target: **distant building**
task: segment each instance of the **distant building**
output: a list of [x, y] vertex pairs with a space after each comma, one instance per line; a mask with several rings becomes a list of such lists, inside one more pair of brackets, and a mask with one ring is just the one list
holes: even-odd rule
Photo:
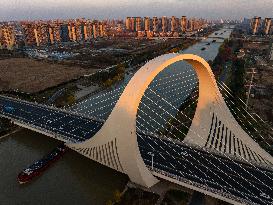
[[131, 31], [131, 17], [127, 17], [125, 22], [126, 26], [125, 24], [126, 27], [126, 31], [127, 30]]
[[35, 34], [35, 23], [33, 22], [24, 22], [20, 25], [22, 25], [24, 37], [24, 41], [26, 46], [34, 46], [36, 45], [37, 47], [37, 43], [36, 38], [37, 34]]
[[70, 40], [69, 32], [68, 25], [69, 24], [64, 24], [60, 26], [60, 31], [61, 41], [64, 42], [69, 42]]
[[137, 17], [135, 18], [136, 24], [136, 32], [142, 31], [142, 18], [141, 17]]
[[49, 25], [50, 31], [50, 40], [51, 44], [58, 43], [62, 42], [61, 41], [61, 36], [60, 23], [58, 22], [53, 22], [55, 21], [51, 22]]
[[149, 17], [145, 17], [144, 20], [144, 28], [146, 32], [148, 31], [152, 31], [151, 30], [150, 18]]
[[135, 17], [131, 17], [131, 23], [130, 21], [131, 25], [131, 31], [134, 32], [136, 31], [136, 18]]
[[74, 24], [70, 23], [68, 27], [69, 33], [69, 35], [70, 41], [75, 42], [76, 41], [75, 28]]
[[35, 24], [34, 28], [34, 32], [36, 44], [36, 46], [47, 45], [49, 42], [49, 29], [47, 24], [43, 23], [38, 23], [36, 24]]
[[171, 21], [171, 32], [178, 32], [179, 24], [179, 19], [174, 16], [172, 16]]
[[82, 21], [77, 19], [75, 23], [75, 28], [76, 42], [80, 42], [83, 41], [84, 37], [83, 28], [82, 29], [83, 25]]
[[158, 32], [159, 28], [159, 24], [158, 26], [159, 22], [157, 17], [153, 17], [153, 32]]
[[16, 44], [15, 35], [13, 26], [6, 25], [2, 25], [1, 27], [0, 25], [0, 46], [2, 49], [5, 48], [11, 50], [13, 49]]
[[187, 24], [188, 28], [187, 26], [187, 31], [192, 32], [194, 29], [194, 19], [190, 18], [192, 19], [189, 19]]
[[168, 31], [168, 18], [165, 16], [163, 16], [161, 21], [162, 27], [162, 32], [165, 33]]
[[256, 35], [259, 31], [259, 30], [261, 23], [261, 17], [254, 17], [251, 22], [251, 30], [253, 35]]
[[182, 16], [181, 21], [181, 25], [180, 23], [181, 28], [181, 32], [184, 33], [186, 32], [187, 28], [187, 17], [186, 16]]
[[263, 28], [263, 33], [266, 35], [270, 34], [272, 26], [272, 18], [265, 18]]
[[94, 38], [110, 36], [137, 37], [135, 36], [142, 37], [178, 37], [183, 32], [198, 30], [205, 25], [205, 21], [202, 19], [193, 19], [187, 20], [186, 16], [182, 16], [181, 20], [173, 16], [170, 18], [164, 16], [161, 18], [153, 17], [152, 19], [149, 17], [126, 17], [125, 21], [121, 20], [106, 20], [102, 21], [94, 20], [86, 20], [85, 18], [64, 20], [44, 21], [33, 21], [21, 22], [22, 30], [20, 34], [21, 43], [23, 40], [27, 46], [41, 46], [49, 44], [57, 44], [63, 42], [75, 42], [82, 43]]
[[104, 37], [105, 35], [105, 25], [102, 23], [100, 23], [99, 26], [99, 35], [100, 37]]
[[81, 26], [81, 28], [82, 40], [85, 41], [90, 40], [92, 36], [92, 32], [91, 28], [92, 26], [90, 22], [83, 22]]
[[100, 27], [98, 22], [96, 21], [94, 22], [93, 23], [92, 29], [93, 37], [94, 39], [95, 37], [95, 39], [99, 37], [100, 35]]

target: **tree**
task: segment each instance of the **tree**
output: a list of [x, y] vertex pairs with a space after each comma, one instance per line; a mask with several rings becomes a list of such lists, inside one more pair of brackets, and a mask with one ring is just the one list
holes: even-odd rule
[[118, 190], [117, 189], [114, 193], [114, 201], [115, 203], [119, 203], [121, 200], [121, 192]]
[[74, 95], [69, 95], [67, 98], [67, 103], [70, 105], [75, 103], [75, 99]]
[[106, 203], [106, 205], [113, 205], [113, 204], [112, 200], [108, 200]]

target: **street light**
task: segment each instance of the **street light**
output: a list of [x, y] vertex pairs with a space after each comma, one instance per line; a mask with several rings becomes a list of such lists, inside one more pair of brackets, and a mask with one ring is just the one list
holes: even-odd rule
[[153, 166], [154, 162], [153, 158], [154, 160], [154, 154], [152, 152], [148, 152], [149, 156], [150, 154], [152, 158], [152, 170], [154, 169]]

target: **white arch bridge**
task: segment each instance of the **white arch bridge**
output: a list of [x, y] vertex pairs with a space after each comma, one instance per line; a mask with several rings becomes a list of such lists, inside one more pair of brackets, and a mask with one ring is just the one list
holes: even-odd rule
[[[241, 127], [231, 113], [219, 89], [224, 90], [229, 94], [228, 88], [222, 84], [218, 86], [210, 67], [205, 60], [195, 55], [187, 54], [166, 54], [150, 61], [136, 72], [123, 91], [106, 121], [93, 118], [73, 112], [54, 108], [7, 97], [0, 95], [0, 116], [6, 118], [23, 127], [36, 131], [65, 142], [68, 147], [93, 160], [128, 175], [131, 181], [146, 187], [150, 187], [164, 179], [234, 204], [273, 204], [273, 172], [272, 168], [273, 160], [272, 156], [268, 153], [251, 137], [251, 133]], [[169, 134], [165, 135], [157, 130], [156, 134], [149, 132], [137, 120], [139, 109], [143, 98], [147, 98], [159, 109], [163, 110], [165, 114], [183, 124], [166, 106], [161, 106], [160, 100], [169, 106], [186, 116], [183, 112], [176, 108], [162, 96], [160, 92], [151, 89], [150, 85], [159, 73], [169, 66], [179, 61], [185, 61], [193, 66], [199, 82], [199, 88], [194, 95], [198, 97], [196, 101], [196, 109], [190, 126], [184, 125], [188, 130], [182, 143]], [[145, 95], [147, 90], [159, 99], [159, 100]], [[184, 80], [186, 88], [190, 80]], [[185, 73], [177, 80], [183, 80]], [[163, 118], [161, 114], [155, 113], [159, 117]], [[171, 123], [165, 119], [166, 124]], [[168, 83], [163, 87], [169, 87]], [[149, 114], [144, 114], [151, 118]]]

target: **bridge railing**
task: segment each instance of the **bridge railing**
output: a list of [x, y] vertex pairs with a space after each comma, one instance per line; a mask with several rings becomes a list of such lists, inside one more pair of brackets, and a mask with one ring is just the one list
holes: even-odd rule
[[27, 128], [31, 128], [36, 131], [38, 131], [36, 130], [40, 131], [44, 133], [49, 135], [48, 136], [55, 138], [62, 141], [65, 140], [67, 140], [69, 142], [76, 142], [78, 141], [71, 139], [73, 138], [68, 138], [68, 137], [51, 131], [47, 130], [47, 129], [40, 126], [37, 126], [26, 122], [17, 118], [5, 116], [1, 114], [0, 113], [0, 118], [1, 116], [10, 120], [14, 122], [22, 125], [26, 127]]
[[225, 198], [245, 204], [249, 204], [249, 201], [243, 199], [227, 193], [222, 190], [215, 189], [205, 185], [189, 180], [184, 178], [167, 172], [157, 168], [146, 165], [151, 172], [154, 173], [154, 172], [160, 175], [174, 179], [183, 183], [185, 183], [195, 187], [206, 191], [215, 194], [219, 195]]
[[193, 144], [175, 139], [172, 138], [172, 139], [166, 137], [162, 135], [157, 134], [147, 131], [142, 131], [138, 133], [140, 133], [153, 137], [159, 138], [163, 140], [170, 141], [170, 140], [178, 144], [192, 148], [196, 150], [197, 150], [213, 154], [217, 156], [224, 157], [226, 158], [228, 156], [229, 159], [237, 161], [242, 163], [248, 163], [262, 168], [271, 171], [273, 171], [273, 167], [267, 164], [253, 160], [250, 159], [248, 162], [246, 162], [246, 160], [238, 156], [233, 155], [228, 153], [223, 153], [220, 151], [213, 149], [212, 149], [205, 147], [200, 147], [199, 145]]
[[13, 98], [6, 96], [0, 95], [0, 97], [7, 98], [5, 99], [12, 100], [24, 103], [26, 104], [35, 105], [35, 106], [45, 108], [50, 110], [54, 110], [58, 112], [62, 112], [67, 114], [81, 117], [96, 121], [101, 122], [105, 122], [105, 121], [99, 118], [92, 116], [84, 115], [84, 114], [71, 111], [61, 108], [57, 108], [53, 106], [48, 106], [43, 104], [39, 104], [36, 102], [30, 102], [25, 100], [14, 98]]

